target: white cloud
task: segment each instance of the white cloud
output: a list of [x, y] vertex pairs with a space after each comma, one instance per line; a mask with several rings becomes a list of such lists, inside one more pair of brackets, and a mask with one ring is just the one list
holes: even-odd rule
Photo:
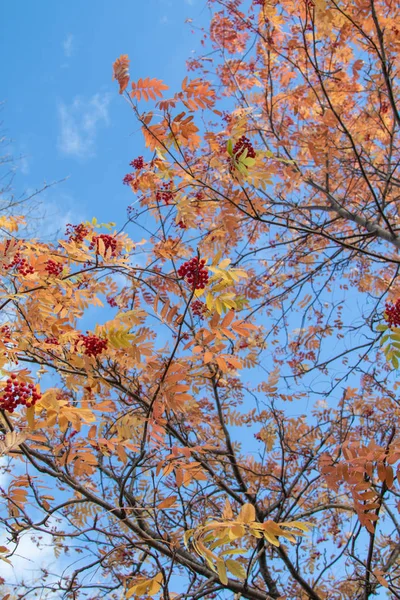
[[25, 176], [29, 174], [30, 172], [30, 167], [28, 159], [26, 156], [21, 156], [19, 159], [19, 166], [21, 173]]
[[58, 109], [61, 129], [58, 141], [58, 147], [64, 154], [80, 158], [87, 158], [95, 155], [95, 142], [98, 126], [102, 124], [107, 125], [109, 121], [108, 112], [108, 107], [110, 100], [110, 94], [94, 94], [90, 99], [86, 100], [79, 97], [75, 98], [70, 106], [60, 102]]
[[68, 58], [70, 58], [74, 53], [75, 46], [74, 42], [74, 38], [73, 34], [69, 33], [63, 42], [63, 47], [64, 55]]
[[[8, 587], [17, 586], [19, 592], [26, 591], [29, 587], [43, 583], [43, 574], [42, 569], [51, 573], [47, 583], [54, 583], [60, 578], [59, 575], [67, 568], [67, 563], [64, 556], [57, 559], [54, 554], [53, 539], [50, 533], [40, 532], [25, 533], [20, 536], [17, 546], [9, 540], [7, 533], [0, 533], [0, 545], [7, 547], [9, 551], [16, 551], [9, 559], [11, 564], [1, 561], [1, 575], [5, 580]], [[50, 518], [46, 526], [50, 529], [54, 526], [59, 530], [60, 526], [55, 518]], [[54, 593], [50, 596], [55, 600], [62, 599], [64, 595]], [[42, 597], [47, 599], [47, 595]], [[37, 543], [40, 539], [40, 545]]]

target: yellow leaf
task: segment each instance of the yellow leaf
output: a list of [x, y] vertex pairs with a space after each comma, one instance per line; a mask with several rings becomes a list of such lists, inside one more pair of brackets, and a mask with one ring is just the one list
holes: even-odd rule
[[232, 559], [227, 559], [226, 562], [226, 566], [231, 573], [236, 577], [241, 580], [244, 580], [246, 577], [246, 571], [241, 563]]
[[161, 587], [163, 579], [163, 575], [160, 571], [152, 580], [147, 593], [152, 596], [153, 596], [158, 593]]
[[187, 530], [184, 535], [184, 542], [186, 547], [188, 546], [188, 542], [190, 538], [193, 534], [194, 529], [189, 529], [191, 530]]
[[223, 560], [217, 560], [217, 567], [218, 575], [222, 584], [226, 585], [228, 582], [228, 578], [227, 576], [225, 564]]
[[231, 540], [232, 539], [233, 540], [244, 536], [246, 532], [245, 528], [241, 525], [237, 523], [234, 524], [234, 525], [230, 527], [228, 534]]
[[30, 429], [34, 430], [35, 426], [35, 408], [36, 407], [32, 406], [28, 408], [27, 407], [26, 413], [28, 425]]
[[233, 514], [232, 509], [230, 503], [228, 499], [226, 499], [225, 502], [224, 510], [223, 511], [223, 515], [222, 515], [224, 519], [231, 519], [233, 518]]
[[253, 505], [248, 503], [243, 505], [240, 511], [238, 518], [239, 521], [243, 523], [250, 523], [255, 521], [256, 519], [255, 509]]
[[[0, 440], [0, 456], [6, 454], [19, 447], [20, 444], [24, 442], [28, 437], [24, 434], [13, 431], [11, 432], [7, 432], [4, 438], [4, 440]], [[1, 552], [1, 546], [0, 549]]]

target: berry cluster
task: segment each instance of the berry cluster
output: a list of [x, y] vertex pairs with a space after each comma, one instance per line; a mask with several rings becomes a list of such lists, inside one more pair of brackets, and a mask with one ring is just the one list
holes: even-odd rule
[[88, 228], [82, 223], [77, 225], [73, 225], [69, 223], [67, 223], [65, 235], [68, 236], [68, 242], [82, 243], [89, 232]]
[[[93, 334], [89, 334], [89, 332], [86, 333], [89, 335], [80, 334], [78, 337], [78, 342], [82, 342], [84, 350], [84, 352], [86, 355], [95, 357], [101, 354], [105, 350], [107, 349], [108, 342], [106, 339], [102, 339]], [[75, 344], [75, 348], [77, 347]]]
[[17, 252], [14, 257], [11, 263], [3, 265], [6, 270], [9, 270], [15, 267], [16, 271], [23, 276], [34, 273], [34, 268], [28, 263], [27, 259], [21, 257], [20, 253]]
[[96, 253], [99, 253], [99, 242], [100, 238], [103, 241], [106, 252], [111, 247], [111, 255], [116, 257], [117, 251], [117, 241], [115, 237], [111, 235], [107, 234], [101, 234], [98, 236], [93, 236], [92, 240], [89, 247], [90, 250], [94, 249], [96, 245]]
[[123, 181], [122, 179], [124, 185], [128, 185], [133, 181], [135, 180], [135, 175], [131, 173], [124, 175]]
[[59, 345], [58, 339], [57, 338], [53, 336], [54, 337], [48, 337], [44, 339], [44, 343], [54, 345]]
[[112, 296], [107, 296], [106, 299], [107, 303], [112, 307], [118, 307], [118, 305], [115, 299], [116, 298], [110, 297]]
[[208, 272], [204, 267], [206, 261], [203, 259], [199, 260], [197, 256], [186, 262], [179, 268], [178, 273], [179, 277], [185, 278], [187, 282], [191, 286], [193, 290], [200, 289], [204, 289], [208, 282], [209, 277]]
[[386, 301], [384, 317], [388, 323], [390, 327], [394, 326], [395, 327], [400, 327], [400, 299], [398, 299], [395, 304]]
[[191, 308], [193, 316], [197, 316], [201, 319], [203, 318], [205, 313], [207, 309], [206, 305], [202, 302], [198, 300], [196, 300], [191, 303]]
[[49, 259], [46, 263], [46, 264], [45, 268], [48, 274], [57, 277], [61, 274], [63, 270], [63, 266], [62, 264], [52, 260], [53, 259]]
[[4, 326], [0, 328], [0, 333], [2, 337], [2, 341], [5, 343], [9, 342], [11, 338], [11, 331], [9, 326], [7, 325]]
[[175, 194], [172, 190], [172, 183], [171, 181], [169, 182], [164, 182], [159, 190], [157, 190], [156, 194], [156, 198], [157, 202], [163, 202], [167, 205], [171, 204], [170, 203], [174, 198]]
[[135, 169], [138, 170], [143, 169], [144, 165], [144, 161], [143, 156], [140, 156], [130, 162], [130, 166]]
[[41, 398], [41, 394], [36, 389], [33, 383], [27, 384], [23, 382], [18, 382], [16, 374], [12, 374], [10, 378], [6, 380], [6, 387], [4, 388], [4, 392], [0, 400], [0, 409], [13, 413], [16, 407], [20, 404], [29, 407], [33, 406]]
[[247, 157], [254, 158], [256, 157], [256, 153], [249, 139], [245, 136], [241, 136], [237, 142], [236, 143], [233, 149], [233, 155], [239, 157], [241, 156], [243, 152], [247, 149]]
[[3, 252], [4, 256], [6, 255], [11, 245], [11, 239], [7, 239], [5, 243], [4, 250]]

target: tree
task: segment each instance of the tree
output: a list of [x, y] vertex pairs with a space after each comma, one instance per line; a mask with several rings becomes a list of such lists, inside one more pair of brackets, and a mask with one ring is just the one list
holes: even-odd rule
[[[389, 598], [399, 598], [400, 526], [398, 512], [400, 446], [398, 428], [397, 372], [400, 354], [399, 205], [399, 6], [382, 0], [230, 1], [208, 0], [212, 13], [204, 56], [191, 60], [181, 90], [166, 99], [167, 85], [153, 77], [130, 82], [129, 58], [124, 54], [114, 63], [114, 75], [135, 119], [141, 124], [149, 158], [135, 157], [124, 180], [136, 196], [127, 213], [134, 237], [95, 222], [70, 225], [57, 247], [34, 240], [16, 243], [6, 237], [2, 243], [2, 310], [8, 310], [2, 329], [2, 370], [7, 376], [2, 397], [3, 444], [11, 479], [3, 494], [8, 504], [1, 516], [11, 542], [1, 552], [10, 561], [24, 533], [51, 534], [57, 554], [70, 565], [60, 576], [45, 570], [36, 584], [26, 584], [20, 597], [33, 597], [49, 590], [68, 598], [139, 598], [366, 599], [378, 593]], [[104, 298], [112, 309], [94, 329], [84, 332], [87, 309], [101, 305]]]

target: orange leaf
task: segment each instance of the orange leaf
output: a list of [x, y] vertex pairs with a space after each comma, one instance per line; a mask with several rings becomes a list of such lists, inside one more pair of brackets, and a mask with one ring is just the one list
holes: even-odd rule
[[119, 93], [122, 94], [128, 86], [130, 76], [129, 75], [129, 65], [130, 61], [127, 54], [121, 56], [113, 63], [113, 79], [117, 80], [120, 86]]
[[175, 504], [177, 497], [178, 496], [169, 496], [171, 497], [167, 498], [160, 503], [157, 507], [159, 509], [169, 508], [173, 506]]

